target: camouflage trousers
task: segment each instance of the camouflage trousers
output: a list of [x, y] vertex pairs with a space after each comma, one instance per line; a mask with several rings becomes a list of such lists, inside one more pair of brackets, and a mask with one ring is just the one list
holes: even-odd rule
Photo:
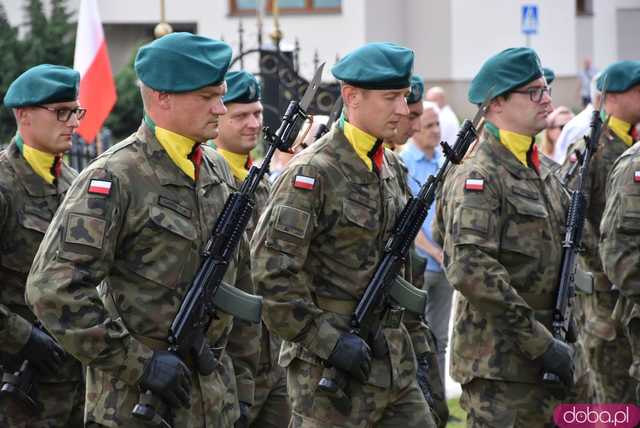
[[0, 409], [0, 427], [17, 428], [82, 428], [84, 413], [84, 385], [82, 381], [46, 383], [39, 383], [35, 385], [39, 400], [44, 406], [43, 411], [36, 416], [30, 411], [25, 410], [19, 403], [9, 400]]
[[594, 376], [595, 383], [596, 401], [603, 403], [625, 403], [635, 401], [635, 389], [638, 382], [630, 376], [629, 371], [632, 364], [632, 355], [630, 342], [619, 322], [614, 322], [611, 317], [617, 298], [617, 292], [608, 292], [596, 291], [585, 304], [585, 309], [587, 320], [585, 330], [585, 346], [588, 360]]
[[462, 393], [460, 404], [467, 414], [467, 428], [528, 428], [532, 427], [541, 428], [553, 428], [553, 412], [556, 406], [564, 401], [564, 393], [554, 391], [541, 384], [522, 383], [476, 378], [469, 383], [462, 385]]
[[266, 364], [264, 370], [259, 370], [255, 380], [254, 404], [251, 408], [250, 421], [250, 426], [257, 428], [276, 428], [286, 426], [290, 418], [291, 412], [287, 390], [286, 376], [286, 372], [283, 367], [276, 364]]
[[316, 394], [317, 383], [322, 377], [323, 367], [296, 359], [287, 368], [287, 384], [292, 406], [292, 417], [288, 427], [303, 428], [327, 428], [331, 427], [360, 428], [370, 427], [435, 428], [435, 423], [415, 378], [404, 388], [391, 387], [386, 389], [351, 381], [350, 385], [353, 408], [348, 416], [343, 416], [327, 398]]

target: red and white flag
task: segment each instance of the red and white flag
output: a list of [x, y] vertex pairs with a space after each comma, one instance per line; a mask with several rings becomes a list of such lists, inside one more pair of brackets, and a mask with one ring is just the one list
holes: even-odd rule
[[97, 4], [97, 0], [81, 0], [79, 9], [74, 61], [74, 68], [80, 73], [81, 77], [79, 96], [79, 100], [82, 107], [88, 109], [86, 114], [76, 131], [88, 143], [92, 143], [116, 101], [116, 91], [111, 70], [105, 38]]

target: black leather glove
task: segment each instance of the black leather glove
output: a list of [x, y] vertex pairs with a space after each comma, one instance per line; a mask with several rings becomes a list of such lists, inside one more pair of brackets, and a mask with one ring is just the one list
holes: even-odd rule
[[168, 351], [155, 351], [152, 357], [146, 364], [143, 375], [140, 381], [140, 385], [143, 390], [148, 390], [160, 397], [170, 406], [175, 408], [181, 406], [186, 408], [190, 408], [190, 397], [192, 382], [192, 373], [179, 357], [173, 353]]
[[333, 366], [348, 373], [353, 377], [361, 382], [365, 382], [368, 379], [371, 368], [371, 349], [363, 339], [356, 335], [349, 333], [340, 337], [327, 361]]
[[564, 385], [568, 387], [572, 386], [574, 382], [574, 370], [573, 351], [568, 345], [561, 341], [554, 338], [551, 346], [545, 351], [541, 358], [544, 370], [553, 373], [559, 377]]
[[235, 428], [248, 428], [249, 426], [250, 405], [244, 402], [240, 401], [239, 404], [240, 410], [240, 414], [241, 412], [239, 419], [235, 422], [234, 427]]
[[65, 354], [62, 348], [56, 343], [54, 339], [38, 327], [34, 325], [28, 340], [20, 352], [22, 358], [27, 360], [34, 365], [37, 370], [44, 374], [52, 375], [56, 373], [60, 370], [63, 360]]
[[428, 376], [428, 372], [430, 368], [429, 362], [426, 356], [421, 356], [417, 358], [417, 369], [416, 376], [418, 384], [429, 407], [433, 409], [435, 405], [433, 395], [431, 388], [429, 384]]

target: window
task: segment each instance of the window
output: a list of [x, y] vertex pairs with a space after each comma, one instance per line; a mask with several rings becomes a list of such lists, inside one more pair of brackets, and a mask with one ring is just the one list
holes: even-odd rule
[[[280, 14], [313, 13], [340, 13], [342, 0], [277, 0]], [[231, 15], [251, 15], [255, 14], [258, 0], [229, 0], [229, 10]], [[262, 0], [267, 13], [272, 14], [274, 0]]]
[[576, 14], [579, 16], [592, 16], [593, 14], [593, 0], [576, 0]]

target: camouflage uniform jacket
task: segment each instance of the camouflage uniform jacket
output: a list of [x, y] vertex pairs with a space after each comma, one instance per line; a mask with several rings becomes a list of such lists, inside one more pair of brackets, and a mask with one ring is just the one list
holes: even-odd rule
[[[599, 228], [604, 210], [607, 196], [606, 195], [607, 178], [616, 160], [628, 147], [613, 131], [609, 130], [601, 135], [596, 151], [591, 160], [588, 177], [583, 184], [584, 188], [587, 193], [586, 212], [586, 219], [593, 234], [593, 239], [585, 240], [585, 250], [582, 256], [588, 270], [594, 274], [596, 291], [606, 291], [610, 289], [610, 282], [605, 276], [599, 256], [597, 245], [600, 235]], [[583, 154], [585, 149], [585, 139], [579, 139], [570, 148], [568, 152], [572, 153], [576, 150]], [[573, 163], [577, 161], [575, 156], [568, 156], [561, 169], [560, 175], [565, 174]], [[567, 186], [571, 189], [575, 188], [578, 176], [578, 170], [567, 180]]]
[[613, 165], [606, 190], [607, 199], [605, 208], [600, 225], [600, 253], [603, 267], [607, 275], [620, 291], [624, 295], [632, 300], [635, 304], [640, 304], [640, 145], [636, 144], [624, 152]]
[[[336, 127], [313, 145], [294, 157], [272, 188], [271, 198], [252, 238], [253, 279], [257, 289], [265, 297], [263, 317], [268, 327], [284, 339], [279, 363], [286, 367], [296, 358], [319, 366], [329, 357], [339, 337], [349, 330], [351, 314], [371, 277], [396, 219], [406, 202], [402, 173], [397, 158], [385, 151], [381, 175], [369, 170], [358, 156], [340, 129]], [[396, 386], [403, 387], [415, 380], [415, 362], [410, 337], [404, 324], [383, 330], [385, 343], [389, 351], [387, 355], [373, 360], [369, 383], [382, 387]], [[312, 185], [297, 187], [299, 181]], [[340, 306], [344, 310], [333, 309]]]
[[[18, 352], [27, 341], [31, 332], [31, 325], [37, 320], [25, 302], [25, 288], [30, 267], [46, 231], [58, 207], [77, 172], [63, 162], [60, 176], [56, 179], [55, 184], [49, 184], [36, 174], [21, 154], [13, 140], [0, 155], [0, 281], [3, 285], [0, 289], [0, 349], [11, 354]], [[46, 382], [56, 381], [79, 380], [81, 371], [79, 364], [71, 359], [57, 376], [43, 378]]]
[[[167, 333], [181, 301], [201, 262], [201, 253], [233, 185], [233, 179], [223, 159], [210, 148], [203, 147], [203, 159], [195, 185], [172, 161], [144, 123], [135, 134], [108, 150], [83, 171], [71, 187], [42, 244], [34, 262], [27, 285], [27, 299], [35, 312], [66, 350], [88, 365], [86, 419], [107, 426], [129, 426], [132, 422], [130, 413], [138, 398], [138, 381], [153, 350], [166, 349]], [[191, 410], [176, 409], [175, 426], [186, 427], [230, 426], [239, 414], [237, 398], [251, 402], [258, 350], [247, 346], [235, 346], [242, 354], [234, 356], [239, 398], [235, 394], [232, 362], [223, 350], [217, 369], [209, 376], [199, 376], [194, 368]], [[238, 331], [230, 335], [232, 316], [218, 312], [208, 332], [209, 345], [222, 349], [230, 341], [258, 335], [257, 326], [250, 331]], [[228, 270], [225, 281], [252, 293], [248, 260], [248, 247], [245, 239]], [[104, 195], [89, 190], [97, 179], [110, 183], [110, 190]], [[221, 403], [220, 389], [230, 391], [232, 396]]]
[[547, 175], [551, 172], [542, 165], [540, 178], [534, 169], [523, 166], [510, 151], [488, 132], [487, 137], [463, 163], [449, 173], [439, 202], [439, 220], [444, 226], [444, 262], [448, 281], [461, 293], [458, 299], [453, 331], [451, 372], [454, 379], [463, 384], [477, 378], [536, 383], [541, 382], [542, 366], [538, 359], [551, 343], [551, 311], [555, 302], [560, 265], [561, 246], [564, 230], [566, 204], [552, 203], [564, 193], [558, 180]]

